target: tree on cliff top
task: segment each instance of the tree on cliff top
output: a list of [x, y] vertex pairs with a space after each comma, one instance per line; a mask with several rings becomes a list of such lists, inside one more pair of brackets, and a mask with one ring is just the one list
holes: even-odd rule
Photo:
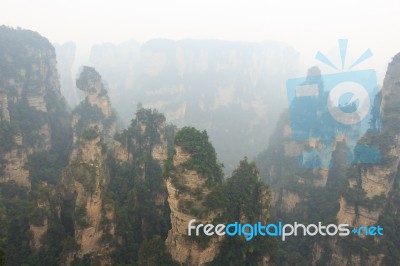
[[198, 171], [201, 174], [206, 176], [211, 183], [215, 182], [218, 183], [222, 182], [223, 176], [222, 169], [223, 165], [217, 162], [217, 156], [214, 148], [210, 142], [206, 131], [200, 131], [192, 127], [184, 127], [176, 133], [175, 140], [175, 144], [181, 147], [184, 151], [189, 153], [191, 155], [191, 159], [183, 163], [182, 166], [191, 169]]

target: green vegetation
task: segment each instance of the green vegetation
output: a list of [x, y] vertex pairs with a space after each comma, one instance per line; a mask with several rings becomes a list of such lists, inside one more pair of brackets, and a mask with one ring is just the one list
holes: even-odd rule
[[97, 81], [99, 82], [101, 81], [101, 77], [99, 73], [92, 67], [84, 66], [80, 75], [76, 82], [76, 87], [84, 91], [88, 88], [90, 89], [88, 90], [94, 90], [95, 88], [94, 89], [91, 85], [90, 87], [90, 83], [93, 83]]
[[77, 206], [76, 205], [73, 217], [74, 219], [75, 224], [76, 224], [80, 227], [85, 228], [89, 226], [88, 220], [87, 222], [86, 219], [86, 206], [82, 204], [81, 204]]
[[5, 265], [5, 253], [3, 249], [0, 249], [0, 264], [1, 266]]
[[49, 122], [49, 118], [48, 114], [37, 110], [29, 106], [25, 97], [20, 101], [9, 105], [9, 109], [11, 122], [11, 128], [14, 135], [21, 134], [23, 138], [23, 145], [26, 147], [37, 145], [42, 141], [43, 137], [38, 133], [43, 125]]
[[[259, 172], [254, 162], [249, 163], [246, 158], [241, 161], [239, 167], [233, 171], [232, 177], [227, 180], [227, 211], [229, 215], [228, 220], [238, 220], [243, 215], [248, 219], [253, 222], [257, 221], [263, 213], [262, 212], [263, 208], [266, 212], [269, 207], [268, 205], [263, 205], [264, 197], [268, 198], [268, 188], [265, 183], [260, 181]], [[262, 217], [264, 220], [266, 217]]]
[[[107, 160], [100, 169], [105, 181], [101, 184], [104, 208], [111, 205], [115, 216], [115, 236], [105, 232], [100, 240], [110, 247], [113, 265], [175, 265], [164, 244], [171, 225], [164, 178], [170, 178], [180, 194], [189, 194], [194, 198], [180, 201], [179, 209], [199, 218], [212, 212], [219, 213], [214, 222], [230, 222], [255, 223], [260, 220], [311, 223], [335, 223], [341, 197], [359, 213], [362, 208], [371, 211], [381, 211], [378, 223], [386, 232], [377, 242], [373, 237], [360, 238], [353, 236], [335, 240], [335, 246], [325, 238], [295, 237], [283, 242], [264, 237], [256, 237], [248, 243], [243, 237], [225, 238], [221, 245], [220, 253], [211, 265], [259, 265], [260, 259], [267, 254], [276, 265], [310, 265], [316, 243], [323, 252], [316, 265], [330, 264], [335, 247], [339, 247], [346, 256], [360, 256], [362, 265], [367, 264], [369, 255], [384, 254], [384, 265], [400, 265], [400, 242], [398, 231], [400, 224], [400, 169], [388, 179], [393, 184], [389, 193], [369, 198], [362, 188], [362, 174], [373, 169], [371, 165], [347, 165], [345, 161], [347, 151], [344, 143], [337, 143], [325, 185], [315, 185], [322, 180], [322, 174], [311, 169], [299, 169], [296, 159], [284, 145], [288, 137], [281, 134], [289, 121], [288, 112], [284, 113], [268, 149], [258, 157], [257, 163], [261, 168], [262, 177], [278, 195], [293, 194], [300, 196], [300, 202], [290, 211], [278, 208], [271, 210], [269, 203], [269, 188], [260, 178], [256, 164], [243, 159], [230, 178], [223, 180], [222, 167], [206, 132], [187, 126], [178, 131], [173, 125], [165, 126], [166, 118], [155, 110], [139, 108], [128, 129], [114, 136], [130, 157], [125, 161], [117, 161], [110, 150], [104, 149], [102, 154]], [[88, 197], [95, 190], [98, 162], [94, 160], [88, 163], [78, 159], [65, 169], [70, 160], [72, 141], [71, 117], [52, 79], [56, 73], [50, 68], [46, 77], [38, 77], [31, 65], [37, 64], [37, 53], [54, 60], [54, 50], [49, 41], [32, 31], [16, 30], [0, 26], [0, 73], [1, 93], [7, 95], [11, 122], [0, 121], [0, 158], [13, 149], [21, 156], [29, 154], [26, 165], [32, 186], [28, 189], [13, 181], [0, 183], [0, 265], [61, 265], [68, 253], [80, 249], [75, 240], [75, 230], [88, 227], [86, 204], [75, 197], [77, 192], [69, 189], [69, 181], [79, 181]], [[378, 115], [380, 96], [376, 98], [372, 109], [371, 130], [360, 140], [359, 144], [377, 146], [382, 155], [382, 167], [392, 166], [398, 159], [392, 151], [396, 146], [398, 133], [400, 129], [398, 90], [393, 90], [385, 102], [382, 132], [374, 132], [382, 124]], [[71, 114], [79, 117], [75, 132], [84, 140], [102, 139], [99, 145], [105, 148], [104, 134], [91, 124], [103, 124], [105, 133], [115, 121], [115, 115], [106, 118], [99, 107], [91, 105], [86, 99]], [[97, 89], [100, 97], [108, 93], [95, 68], [85, 67], [76, 83], [79, 88], [87, 92]], [[185, 169], [196, 170], [206, 181], [206, 187], [189, 189], [175, 173]], [[163, 165], [151, 155], [155, 146], [163, 144], [167, 139], [168, 159]], [[175, 143], [192, 157], [175, 168], [173, 162]], [[97, 254], [87, 254], [74, 260], [71, 265], [99, 265]], [[248, 126], [250, 113], [244, 115], [240, 107], [233, 105], [220, 110], [224, 116], [235, 112], [242, 115], [238, 119]], [[47, 227], [37, 251], [33, 246], [32, 226]], [[45, 113], [30, 105], [32, 97], [44, 97]], [[190, 238], [206, 248], [211, 238], [203, 236]], [[237, 121], [220, 119], [222, 128], [232, 128]], [[99, 222], [102, 230], [111, 225], [108, 217]], [[0, 175], [4, 174], [5, 161], [0, 159]], [[249, 127], [235, 128], [244, 134]], [[282, 198], [277, 197], [277, 207], [282, 203]], [[349, 179], [357, 184], [349, 188]], [[212, 98], [211, 92], [205, 92], [205, 97]], [[221, 139], [225, 137], [222, 131], [217, 134]], [[12, 79], [18, 86], [9, 85]], [[193, 112], [189, 115], [196, 116], [201, 112]], [[174, 71], [169, 65], [166, 71]], [[302, 148], [311, 148], [305, 143]]]
[[152, 159], [151, 152], [154, 145], [161, 143], [161, 135], [166, 117], [156, 111], [142, 108], [137, 111], [136, 116], [128, 129], [116, 135], [116, 140], [131, 153], [135, 156], [126, 162], [118, 162], [110, 158], [109, 165], [111, 178], [106, 200], [114, 205], [116, 217], [116, 237], [121, 240], [116, 244], [116, 248], [112, 255], [114, 265], [176, 265], [166, 251], [164, 243], [170, 226], [169, 218], [170, 212], [166, 199], [167, 195], [163, 180], [163, 172], [159, 162]]
[[92, 264], [91, 255], [89, 254], [87, 254], [82, 257], [84, 258], [75, 258], [73, 262], [72, 261], [72, 266], [88, 266], [92, 265], [91, 262]]
[[83, 139], [88, 140], [92, 140], [96, 139], [99, 135], [98, 130], [97, 130], [94, 128], [86, 128], [83, 132], [81, 136]]
[[[54, 49], [50, 42], [45, 38], [41, 36], [36, 32], [20, 29], [16, 30], [5, 26], [0, 26], [0, 81], [4, 81], [11, 78], [21, 79], [19, 70], [23, 69], [27, 70], [26, 76], [28, 79], [31, 75], [30, 71], [31, 69], [31, 63], [36, 54], [33, 53], [29, 54], [26, 51], [27, 46], [38, 50], [44, 53], [50, 51], [54, 53]], [[8, 60], [12, 57], [12, 61]]]
[[[28, 189], [13, 182], [0, 183], [0, 264], [13, 265], [59, 265], [62, 249], [62, 241], [66, 235], [57, 215], [58, 198], [55, 187], [59, 180], [61, 172], [68, 163], [72, 144], [72, 135], [69, 116], [65, 103], [53, 81], [56, 76], [52, 64], [46, 64], [46, 56], [50, 62], [55, 56], [54, 49], [48, 40], [42, 37], [37, 33], [26, 30], [16, 30], [0, 26], [0, 81], [3, 85], [0, 92], [7, 95], [10, 122], [0, 121], [0, 158], [13, 148], [18, 156], [23, 156], [28, 153], [28, 161], [24, 166], [29, 172], [29, 177], [32, 188]], [[32, 247], [32, 234], [29, 226], [42, 226], [46, 224], [48, 229], [42, 238], [42, 247], [36, 251]], [[30, 105], [29, 97], [44, 97], [43, 106], [48, 112], [41, 111]], [[42, 77], [32, 66], [39, 64], [37, 54], [41, 54], [40, 64], [44, 63], [47, 75]], [[1, 169], [5, 165], [1, 159]], [[11, 80], [17, 84], [12, 86]]]
[[14, 142], [15, 130], [10, 124], [10, 123], [4, 121], [0, 121], [0, 152], [4, 153], [10, 150], [15, 144]]
[[[339, 209], [339, 199], [348, 184], [348, 179], [346, 159], [347, 150], [345, 143], [337, 143], [336, 149], [332, 155], [331, 166], [325, 186], [317, 186], [313, 183], [323, 180], [319, 172], [312, 169], [307, 169], [299, 168], [296, 156], [292, 157], [285, 155], [284, 143], [291, 140], [282, 135], [283, 130], [289, 121], [288, 113], [285, 112], [282, 116], [275, 133], [271, 138], [270, 143], [270, 147], [257, 158], [257, 164], [261, 166], [261, 172], [262, 176], [276, 193], [283, 194], [291, 193], [300, 196], [300, 201], [292, 211], [287, 211], [283, 210], [279, 207], [281, 203], [280, 198], [277, 199], [277, 208], [273, 208], [272, 215], [272, 221], [285, 221], [285, 223], [301, 222], [305, 224], [314, 223], [321, 221], [323, 224], [336, 223], [336, 216]], [[323, 259], [327, 257], [330, 258], [331, 252], [329, 245], [324, 245], [323, 239], [298, 236], [295, 238], [289, 238], [283, 242], [279, 241], [278, 244], [277, 259], [278, 265], [308, 265], [312, 259], [313, 249], [316, 242], [324, 246], [324, 253], [319, 263], [324, 266]]]
[[178, 266], [179, 264], [173, 261], [169, 253], [165, 250], [165, 246], [164, 241], [160, 236], [157, 235], [149, 240], [144, 241], [144, 242], [140, 247], [138, 258], [138, 265], [146, 266], [159, 265], [165, 265]]
[[191, 155], [191, 159], [183, 163], [181, 166], [188, 169], [192, 169], [205, 176], [210, 186], [221, 182], [223, 177], [222, 169], [222, 165], [217, 163], [217, 159], [215, 150], [211, 143], [209, 142], [209, 138], [206, 131], [201, 132], [196, 129], [192, 127], [184, 127], [176, 133], [175, 140], [175, 144], [183, 148], [183, 150]]
[[[273, 221], [281, 220], [288, 223], [296, 221], [306, 224], [320, 221], [324, 224], [337, 223], [336, 217], [339, 210], [339, 201], [342, 196], [349, 205], [354, 207], [357, 216], [362, 208], [372, 212], [383, 211], [377, 223], [385, 228], [385, 235], [378, 241], [372, 237], [361, 238], [353, 236], [338, 238], [335, 246], [325, 238], [311, 238], [303, 237], [289, 238], [284, 242], [279, 242], [277, 260], [279, 265], [308, 265], [312, 260], [315, 244], [319, 245], [323, 251], [317, 265], [326, 265], [332, 262], [333, 248], [339, 248], [343, 251], [345, 256], [360, 256], [361, 264], [368, 264], [370, 255], [385, 254], [384, 265], [397, 265], [400, 261], [400, 254], [396, 248], [400, 244], [395, 236], [400, 220], [397, 210], [399, 205], [398, 188], [393, 189], [389, 196], [383, 194], [368, 198], [366, 191], [361, 188], [362, 183], [361, 176], [369, 171], [372, 175], [374, 171], [373, 165], [361, 164], [347, 165], [346, 160], [347, 151], [345, 144], [338, 142], [332, 157], [327, 181], [325, 186], [315, 184], [322, 179], [318, 171], [298, 168], [295, 156], [286, 155], [284, 144], [291, 140], [282, 135], [285, 126], [290, 122], [287, 111], [282, 116], [275, 133], [271, 138], [269, 148], [257, 157], [257, 163], [261, 168], [262, 178], [268, 182], [273, 190], [280, 195], [284, 193], [292, 193], [300, 196], [300, 201], [292, 211], [280, 211], [281, 200], [278, 196], [276, 204], [277, 208], [273, 209]], [[397, 158], [392, 153], [398, 132], [398, 103], [395, 97], [389, 97], [385, 105], [385, 115], [383, 119], [384, 128], [379, 132], [380, 122], [377, 112], [379, 106], [376, 101], [372, 111], [373, 116], [370, 122], [371, 128], [360, 140], [359, 144], [377, 147], [381, 153], [382, 159], [379, 168], [392, 167]], [[398, 181], [398, 176], [386, 176], [396, 185]], [[307, 145], [299, 144], [300, 148], [305, 149]], [[354, 156], [367, 156], [356, 152]], [[349, 180], [356, 184], [350, 187]]]
[[[239, 167], [233, 172], [232, 177], [227, 179], [215, 192], [210, 195], [207, 201], [210, 208], [219, 208], [224, 210], [222, 216], [217, 219], [219, 221], [224, 221], [228, 223], [239, 221], [242, 223], [248, 223], [252, 224], [256, 223], [260, 220], [266, 222], [268, 218], [270, 209], [269, 202], [269, 194], [268, 187], [259, 179], [259, 171], [254, 163], [249, 163], [246, 158], [240, 162]], [[266, 255], [271, 255], [271, 261], [275, 261], [276, 240], [267, 237], [257, 236], [250, 241], [246, 241], [244, 236], [239, 237], [228, 237], [223, 241], [219, 256], [209, 265], [259, 265], [261, 258]]]
[[[55, 184], [57, 183], [62, 171], [67, 165], [69, 161], [69, 157], [72, 147], [72, 129], [70, 123], [70, 117], [66, 110], [65, 102], [53, 91], [49, 91], [46, 96], [48, 113], [38, 112], [31, 112], [31, 116], [35, 114], [39, 117], [45, 115], [49, 128], [51, 145], [49, 149], [45, 149], [41, 151], [36, 152], [29, 156], [29, 160], [27, 166], [30, 172], [30, 177], [35, 188], [41, 181], [45, 181], [51, 184]], [[37, 139], [35, 139], [38, 125], [29, 127], [25, 124], [26, 129], [22, 135], [24, 139], [32, 139], [30, 145], [33, 145]], [[16, 118], [25, 123], [24, 119], [28, 119], [31, 117], [29, 116], [25, 118], [22, 117]], [[32, 121], [37, 121], [39, 118], [32, 118]]]
[[[12, 149], [15, 144], [14, 139], [15, 131], [9, 123], [2, 121], [0, 121], [0, 154], [4, 154]], [[4, 159], [0, 159], [0, 176], [4, 174], [5, 161]]]
[[76, 126], [76, 134], [81, 135], [86, 128], [91, 124], [97, 123], [101, 123], [105, 118], [105, 117], [100, 108], [96, 106], [92, 105], [86, 100], [82, 102], [74, 109], [73, 114], [75, 114], [79, 115], [79, 120], [77, 125]]

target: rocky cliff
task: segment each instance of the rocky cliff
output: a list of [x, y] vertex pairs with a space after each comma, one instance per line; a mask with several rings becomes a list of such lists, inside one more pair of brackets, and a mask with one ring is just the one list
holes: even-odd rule
[[207, 178], [203, 176], [195, 170], [186, 169], [183, 164], [191, 159], [191, 155], [179, 146], [175, 146], [175, 153], [172, 166], [176, 169], [166, 181], [166, 185], [168, 193], [168, 200], [171, 211], [171, 223], [172, 227], [168, 234], [166, 244], [173, 259], [183, 264], [196, 265], [205, 265], [213, 260], [218, 253], [221, 240], [221, 237], [217, 238], [213, 238], [205, 244], [197, 241], [188, 235], [187, 227], [190, 220], [194, 219], [201, 224], [212, 223], [219, 213], [218, 211], [211, 211], [204, 205], [204, 201], [212, 190], [206, 184]]
[[[64, 200], [69, 202], [68, 206], [72, 204], [73, 217], [73, 235], [76, 245], [79, 247], [67, 254], [65, 264], [69, 266], [75, 258], [80, 258], [90, 254], [92, 260], [100, 265], [111, 265], [110, 255], [113, 249], [111, 243], [106, 243], [101, 239], [106, 235], [113, 237], [115, 233], [115, 224], [114, 209], [112, 205], [106, 203], [104, 199], [109, 181], [109, 170], [107, 160], [107, 140], [112, 139], [116, 129], [116, 121], [113, 115], [109, 99], [100, 75], [93, 68], [84, 67], [77, 81], [77, 87], [86, 93], [86, 98], [73, 112], [72, 120], [74, 149], [71, 154], [70, 164], [64, 171], [61, 181], [63, 188]], [[61, 208], [62, 215], [72, 210]]]
[[185, 224], [190, 217], [209, 222], [226, 222], [236, 221], [254, 223], [259, 220], [266, 222], [270, 212], [268, 187], [260, 181], [258, 167], [244, 159], [228, 180], [223, 179], [222, 166], [218, 163], [215, 150], [209, 141], [207, 133], [191, 128], [184, 128], [178, 131], [175, 126], [167, 124], [165, 116], [155, 110], [138, 107], [128, 129], [117, 130], [116, 115], [111, 106], [107, 87], [100, 74], [93, 67], [83, 67], [75, 85], [85, 94], [85, 98], [70, 114], [60, 93], [54, 48], [47, 39], [31, 31], [0, 27], [0, 213], [0, 260], [5, 253], [6, 265], [202, 265], [206, 264], [225, 265], [232, 260], [235, 265], [242, 265], [249, 260], [268, 266], [271, 262], [274, 245], [268, 238], [260, 238], [244, 245], [244, 237], [230, 238], [188, 238]]
[[[90, 67], [84, 67], [77, 81], [77, 86], [85, 93], [85, 99], [69, 115], [63, 98], [60, 93], [54, 48], [46, 39], [34, 32], [0, 27], [1, 80], [0, 91], [0, 159], [1, 163], [0, 180], [0, 203], [2, 228], [0, 234], [0, 253], [5, 255], [7, 265], [29, 264], [34, 265], [105, 265], [138, 263], [143, 265], [154, 257], [161, 262], [173, 264], [162, 241], [167, 237], [169, 215], [162, 169], [168, 154], [167, 136], [165, 119], [161, 114], [141, 108], [130, 128], [119, 134], [126, 139], [114, 140], [116, 129], [116, 116], [112, 109], [105, 85], [97, 71]], [[161, 254], [146, 254], [151, 247], [153, 251], [156, 244]]]
[[182, 265], [224, 265], [228, 263], [235, 265], [241, 265], [249, 259], [261, 265], [271, 265], [270, 257], [273, 252], [273, 246], [269, 239], [260, 237], [242, 246], [244, 239], [240, 237], [214, 236], [208, 237], [201, 233], [197, 237], [193, 231], [189, 236], [188, 225], [190, 220], [195, 219], [197, 224], [216, 224], [220, 223], [227, 224], [236, 221], [242, 223], [255, 223], [259, 221], [267, 223], [270, 211], [270, 197], [268, 188], [261, 182], [258, 170], [253, 163], [249, 163], [246, 159], [241, 161], [239, 166], [227, 180], [222, 180], [221, 166], [217, 162], [215, 151], [208, 139], [207, 133], [198, 131], [190, 127], [184, 127], [175, 134], [175, 151], [169, 162], [166, 183], [168, 194], [168, 201], [171, 212], [170, 216], [171, 226], [165, 243], [173, 259], [177, 261]]
[[[383, 128], [378, 132], [368, 131], [358, 142], [376, 147], [381, 151], [382, 159], [379, 164], [347, 164], [345, 160], [347, 152], [345, 144], [347, 140], [341, 136], [337, 136], [332, 143], [332, 150], [331, 167], [327, 169], [307, 169], [298, 167], [298, 157], [303, 150], [318, 147], [320, 141], [313, 139], [302, 142], [294, 142], [291, 137], [288, 112], [282, 115], [275, 134], [271, 139], [269, 149], [259, 156], [258, 161], [264, 177], [274, 190], [273, 197], [275, 219], [313, 223], [321, 221], [327, 223], [346, 223], [353, 227], [377, 225], [387, 226], [387, 232], [393, 232], [398, 224], [398, 182], [399, 170], [398, 131], [397, 104], [399, 97], [400, 58], [398, 54], [389, 65], [382, 89], [379, 96]], [[394, 237], [385, 235], [382, 239], [370, 237], [358, 237], [351, 236], [351, 241], [342, 238], [305, 241], [301, 250], [294, 248], [298, 253], [289, 255], [280, 262], [285, 265], [294, 259], [307, 262], [306, 257], [312, 255], [312, 265], [339, 265], [395, 265], [399, 258], [399, 252], [390, 252], [390, 246], [399, 241]], [[283, 249], [293, 250], [296, 240], [286, 242]]]
[[[60, 172], [65, 167], [72, 143], [71, 128], [65, 102], [60, 92], [60, 88], [56, 66], [56, 58], [55, 51], [49, 41], [35, 32], [27, 30], [17, 30], [1, 26], [0, 31], [0, 157], [1, 164], [0, 177], [1, 192], [0, 201], [6, 218], [2, 224], [1, 239], [6, 240], [5, 253], [10, 254], [5, 261], [12, 266], [29, 261], [27, 254], [31, 252], [38, 254], [52, 245], [51, 241], [43, 244], [44, 239], [48, 239], [48, 229], [53, 227], [55, 223], [53, 218], [57, 216], [56, 203], [57, 193], [56, 186]], [[25, 239], [26, 246], [19, 239]], [[1, 246], [5, 245], [0, 241]]]
[[[14, 181], [18, 184], [30, 189], [31, 185], [30, 171], [27, 166], [29, 156], [35, 153], [49, 151], [52, 147], [57, 124], [52, 121], [57, 112], [65, 112], [62, 108], [64, 104], [61, 94], [56, 67], [55, 50], [48, 41], [37, 34], [29, 31], [20, 32], [1, 26], [1, 36], [0, 50], [1, 56], [0, 71], [0, 111], [2, 135], [2, 141], [0, 151], [0, 157], [3, 161], [1, 167], [0, 182], [9, 182]], [[9, 43], [8, 39], [20, 38], [17, 43]], [[65, 113], [63, 115], [60, 119], [65, 119]]]

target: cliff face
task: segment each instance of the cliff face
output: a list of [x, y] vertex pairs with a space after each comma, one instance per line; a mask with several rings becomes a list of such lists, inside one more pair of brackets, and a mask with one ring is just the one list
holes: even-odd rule
[[[94, 139], [81, 142], [77, 158], [73, 160], [69, 167], [64, 170], [62, 181], [64, 188], [63, 192], [65, 200], [75, 203], [73, 209], [73, 234], [75, 242], [79, 247], [68, 254], [65, 263], [68, 266], [74, 258], [81, 258], [86, 255], [90, 255], [92, 259], [101, 265], [111, 265], [110, 253], [114, 250], [111, 244], [102, 242], [102, 238], [106, 235], [113, 237], [115, 230], [115, 224], [114, 209], [112, 205], [105, 203], [104, 199], [105, 195], [105, 190], [109, 182], [108, 167], [106, 163], [107, 156], [101, 148], [102, 142], [99, 136]], [[61, 209], [61, 215], [65, 215], [68, 211], [65, 207]]]
[[[0, 157], [3, 161], [0, 176], [0, 182], [7, 182], [14, 181], [30, 190], [31, 184], [30, 173], [26, 166], [29, 156], [35, 153], [49, 151], [52, 146], [52, 131], [57, 125], [51, 121], [53, 115], [48, 112], [62, 111], [63, 100], [61, 96], [56, 65], [55, 51], [49, 42], [35, 33], [30, 31], [20, 32], [2, 26], [0, 30], [1, 35], [0, 52], [1, 59], [0, 68], [0, 118], [3, 135], [0, 151]], [[20, 38], [18, 43], [8, 43], [6, 40]], [[55, 104], [61, 105], [61, 110], [54, 110]]]
[[270, 256], [273, 252], [272, 240], [262, 237], [246, 242], [242, 236], [231, 237], [225, 236], [206, 236], [201, 232], [196, 236], [194, 230], [189, 237], [188, 226], [190, 220], [195, 219], [197, 224], [227, 224], [235, 222], [253, 224], [258, 222], [267, 223], [270, 213], [270, 195], [267, 186], [260, 181], [259, 171], [254, 163], [249, 163], [246, 158], [240, 162], [239, 166], [228, 179], [222, 181], [222, 172], [220, 166], [217, 162], [215, 151], [208, 139], [206, 131], [201, 132], [191, 127], [185, 127], [176, 132], [175, 139], [174, 153], [167, 163], [167, 172], [166, 185], [168, 193], [168, 201], [171, 212], [170, 216], [171, 226], [165, 243], [172, 258], [182, 265], [226, 265], [234, 261], [234, 265], [241, 265], [250, 260], [261, 265], [270, 265]]
[[[301, 151], [311, 147], [318, 147], [320, 141], [312, 139], [301, 143], [292, 141], [287, 112], [282, 117], [275, 134], [271, 139], [269, 149], [259, 156], [258, 161], [264, 177], [274, 190], [273, 199], [275, 219], [294, 219], [298, 221], [314, 223], [320, 221], [340, 223], [345, 223], [353, 227], [377, 225], [387, 226], [387, 231], [392, 233], [397, 215], [398, 205], [398, 171], [400, 162], [397, 105], [399, 98], [400, 58], [398, 54], [389, 65], [380, 95], [381, 101], [380, 105], [383, 128], [377, 133], [368, 133], [358, 141], [364, 144], [373, 145], [379, 149], [382, 155], [382, 160], [380, 164], [361, 164], [349, 165], [343, 160], [346, 158], [345, 139], [338, 135], [332, 144], [333, 153], [330, 169], [304, 169], [298, 167], [297, 157], [301, 154]], [[312, 254], [312, 265], [322, 264], [331, 265], [365, 265], [365, 263], [377, 265], [390, 265], [398, 260], [398, 253], [388, 253], [387, 247], [398, 241], [394, 238], [386, 235], [382, 239], [363, 237], [356, 239], [352, 238], [353, 246], [341, 238], [316, 240], [305, 243], [303, 254]], [[289, 241], [284, 248], [292, 249], [294, 244]], [[368, 254], [360, 251], [368, 249]], [[376, 244], [380, 248], [373, 248]]]
[[168, 195], [168, 201], [171, 211], [171, 223], [172, 227], [168, 234], [166, 242], [168, 250], [171, 254], [173, 259], [183, 264], [196, 265], [205, 265], [209, 262], [213, 261], [219, 250], [221, 238], [213, 238], [205, 245], [188, 236], [187, 226], [190, 220], [195, 219], [199, 223], [212, 223], [219, 212], [209, 210], [204, 204], [204, 199], [209, 195], [210, 191], [206, 184], [207, 179], [196, 171], [187, 169], [181, 165], [191, 159], [191, 155], [183, 150], [180, 146], [175, 146], [175, 153], [173, 161], [173, 166], [177, 169], [171, 174], [174, 175], [167, 179], [166, 184]]
[[[400, 159], [397, 106], [400, 89], [398, 81], [400, 76], [400, 58], [398, 54], [389, 65], [381, 92], [381, 112], [383, 127], [381, 131], [377, 135], [372, 137], [366, 136], [364, 141], [379, 148], [382, 154], [382, 159], [380, 165], [370, 165], [360, 166], [356, 168], [359, 171], [349, 176], [348, 183], [348, 192], [339, 201], [340, 207], [336, 217], [339, 223], [347, 223], [356, 227], [364, 225], [367, 226], [379, 224], [386, 229], [386, 234], [390, 234], [393, 229], [393, 224], [387, 223], [391, 219], [386, 217], [396, 217], [397, 211], [400, 207], [397, 202], [398, 196], [398, 183]], [[384, 246], [366, 257], [361, 254], [354, 254], [350, 257], [346, 256], [345, 246], [339, 244], [333, 244], [332, 265], [338, 265], [352, 261], [353, 265], [363, 265], [366, 261], [375, 265], [390, 265], [399, 258], [397, 254], [389, 254]], [[382, 246], [389, 245], [397, 240], [391, 238], [391, 236], [385, 235], [386, 239], [380, 240], [375, 239], [374, 243], [382, 243]], [[320, 257], [316, 256], [313, 261], [317, 261]], [[360, 198], [354, 201], [355, 196]]]
[[[73, 205], [73, 217], [69, 217], [73, 222], [73, 235], [76, 245], [79, 247], [67, 254], [65, 264], [69, 265], [75, 258], [81, 258], [86, 255], [91, 255], [92, 261], [104, 265], [111, 265], [110, 255], [113, 249], [111, 244], [101, 240], [106, 235], [112, 238], [115, 234], [115, 224], [114, 209], [112, 205], [106, 203], [104, 199], [109, 181], [109, 172], [106, 149], [108, 140], [112, 139], [116, 129], [115, 122], [108, 96], [100, 75], [92, 68], [84, 67], [76, 86], [86, 93], [86, 99], [74, 110], [72, 118], [74, 148], [71, 154], [70, 165], [65, 169], [61, 180], [63, 187], [64, 200], [69, 202], [66, 206]], [[70, 211], [62, 207], [61, 212], [64, 217]]]
[[6, 263], [13, 265], [27, 263], [28, 254], [38, 254], [53, 245], [51, 241], [43, 244], [44, 239], [49, 239], [48, 232], [49, 228], [54, 228], [57, 215], [57, 191], [56, 186], [61, 170], [66, 164], [71, 144], [71, 128], [65, 102], [60, 92], [60, 88], [56, 66], [56, 57], [54, 49], [47, 39], [34, 32], [27, 30], [15, 30], [1, 25], [0, 30], [0, 181], [0, 204], [3, 217], [1, 234], [0, 249], [4, 248], [6, 255]]

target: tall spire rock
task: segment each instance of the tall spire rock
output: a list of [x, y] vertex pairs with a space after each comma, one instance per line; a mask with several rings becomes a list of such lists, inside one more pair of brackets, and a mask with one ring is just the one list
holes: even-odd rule
[[[91, 133], [95, 134], [95, 132], [106, 142], [112, 139], [116, 131], [116, 116], [111, 107], [110, 99], [109, 98], [106, 87], [99, 73], [93, 67], [84, 66], [79, 77], [76, 82], [77, 87], [85, 93], [85, 99], [74, 109], [72, 117], [72, 124], [74, 135], [73, 141], [76, 149], [80, 141], [87, 139], [87, 135]], [[76, 156], [77, 149], [73, 150], [72, 157]]]
[[76, 82], [77, 87], [84, 92], [86, 97], [86, 101], [88, 101], [90, 105], [99, 107], [106, 118], [111, 117], [112, 113], [109, 97], [108, 98], [106, 87], [102, 80], [100, 75], [93, 67], [84, 66], [82, 71], [79, 77]]
[[[18, 265], [27, 263], [27, 254], [38, 254], [39, 250], [48, 250], [48, 254], [54, 254], [60, 244], [51, 241], [43, 244], [49, 228], [56, 228], [57, 212], [54, 208], [57, 204], [55, 199], [56, 188], [62, 169], [67, 165], [72, 141], [70, 119], [64, 99], [61, 94], [56, 65], [56, 57], [54, 49], [48, 40], [37, 33], [29, 30], [16, 29], [0, 26], [0, 199], [1, 219], [2, 229], [0, 238], [6, 243], [5, 247], [6, 263], [12, 265]], [[47, 264], [54, 264], [54, 260], [50, 259]]]
[[[109, 265], [113, 248], [102, 240], [106, 235], [113, 236], [115, 231], [114, 212], [113, 205], [105, 203], [106, 188], [109, 184], [108, 149], [116, 129], [116, 117], [112, 110], [107, 91], [99, 73], [93, 68], [85, 66], [76, 82], [78, 88], [84, 92], [86, 96], [84, 101], [75, 108], [72, 115], [73, 139], [74, 145], [69, 166], [65, 169], [62, 177], [63, 193], [63, 201], [61, 215], [68, 220], [73, 220], [72, 229], [75, 243], [80, 247], [69, 252], [66, 256], [65, 261], [66, 265], [70, 265], [74, 260], [82, 258], [86, 255], [92, 254], [92, 259], [103, 265]], [[71, 210], [75, 214], [71, 217]]]
[[[54, 49], [47, 39], [32, 31], [26, 30], [16, 30], [1, 25], [0, 30], [0, 130], [0, 158], [3, 162], [0, 168], [0, 182], [14, 181], [18, 184], [29, 189], [33, 178], [41, 178], [32, 175], [31, 170], [27, 165], [29, 157], [36, 153], [49, 151], [58, 145], [67, 152], [69, 143], [69, 128], [68, 117], [64, 100], [60, 93], [60, 88], [56, 66], [56, 58]], [[64, 144], [57, 141], [58, 137], [64, 138]], [[63, 131], [62, 137], [58, 134]]]
[[[215, 153], [214, 149], [208, 141], [208, 135], [204, 132], [200, 132], [192, 128], [183, 128], [178, 134], [176, 139], [175, 152], [171, 165], [173, 169], [170, 173], [166, 181], [166, 185], [168, 193], [168, 201], [171, 211], [170, 216], [172, 227], [168, 234], [166, 242], [167, 247], [173, 259], [182, 264], [193, 265], [204, 265], [213, 261], [219, 252], [222, 237], [205, 238], [189, 236], [187, 229], [190, 220], [196, 219], [198, 223], [212, 223], [216, 217], [220, 214], [221, 210], [212, 210], [207, 207], [204, 201], [214, 189], [209, 184], [221, 182], [221, 171], [216, 161]], [[206, 162], [202, 157], [199, 161], [198, 154], [202, 154], [211, 158]], [[206, 163], [210, 168], [210, 172], [205, 173], [203, 167]], [[189, 143], [191, 138], [194, 143]], [[192, 167], [197, 164], [198, 167]]]
[[242, 245], [244, 239], [238, 236], [234, 237], [222, 236], [207, 236], [202, 233], [196, 234], [195, 230], [188, 232], [188, 226], [192, 218], [196, 220], [194, 225], [203, 224], [211, 224], [215, 225], [222, 223], [226, 225], [234, 222], [255, 224], [260, 221], [266, 225], [269, 214], [269, 205], [270, 197], [268, 187], [260, 181], [259, 172], [254, 163], [249, 163], [246, 158], [240, 162], [239, 168], [235, 169], [231, 178], [223, 180], [221, 166], [218, 162], [214, 148], [209, 141], [206, 131], [201, 132], [191, 127], [184, 127], [175, 134], [175, 152], [167, 164], [167, 174], [166, 185], [168, 193], [168, 201], [170, 209], [171, 228], [165, 241], [167, 248], [173, 259], [183, 265], [229, 265], [230, 262], [235, 261], [235, 265], [244, 265], [246, 261], [256, 262], [260, 265], [269, 265], [273, 249], [269, 239], [262, 237], [253, 240], [246, 245]]

